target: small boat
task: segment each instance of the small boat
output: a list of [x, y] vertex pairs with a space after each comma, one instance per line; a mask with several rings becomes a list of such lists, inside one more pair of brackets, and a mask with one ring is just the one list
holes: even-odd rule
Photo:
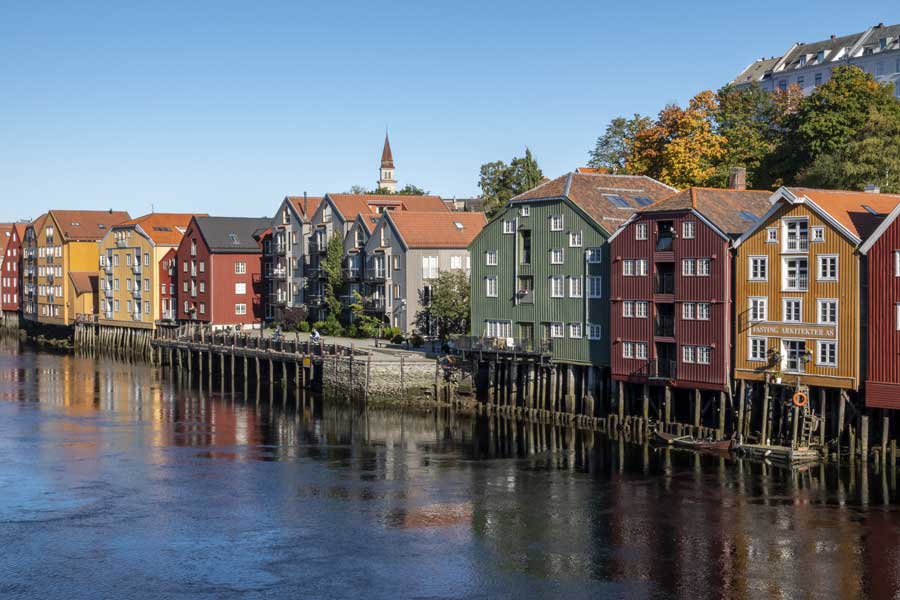
[[726, 453], [735, 451], [741, 445], [737, 439], [709, 440], [696, 439], [689, 435], [679, 436], [658, 431], [654, 431], [655, 435], [658, 442], [667, 445], [701, 451], [705, 451], [721, 453]]

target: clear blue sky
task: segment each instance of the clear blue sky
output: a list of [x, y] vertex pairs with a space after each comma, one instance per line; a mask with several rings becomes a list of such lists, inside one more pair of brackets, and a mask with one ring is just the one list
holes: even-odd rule
[[49, 208], [118, 208], [136, 215], [151, 211], [199, 211], [224, 215], [271, 215], [283, 195], [347, 190], [353, 184], [374, 186], [385, 126], [390, 128], [398, 179], [446, 196], [475, 195], [480, 164], [521, 154], [529, 145], [547, 176], [556, 176], [584, 163], [590, 146], [612, 116], [636, 112], [655, 114], [666, 102], [683, 102], [698, 90], [719, 87], [755, 58], [783, 52], [792, 42], [860, 31], [880, 21], [900, 23], [900, 9], [882, 1], [798, 3], [764, 0], [750, 4], [707, 0], [696, 2], [506, 2], [228, 2], [0, 2], [0, 220], [32, 217]]

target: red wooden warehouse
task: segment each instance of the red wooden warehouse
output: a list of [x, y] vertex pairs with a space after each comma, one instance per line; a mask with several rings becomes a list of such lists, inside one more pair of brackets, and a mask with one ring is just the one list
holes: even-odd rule
[[22, 256], [22, 239], [26, 225], [21, 223], [5, 225], [0, 225], [0, 249], [2, 253], [0, 261], [0, 308], [4, 314], [17, 315], [21, 304]]
[[610, 238], [611, 268], [611, 374], [614, 381], [621, 382], [619, 397], [639, 395], [666, 401], [666, 410], [680, 410], [689, 395], [694, 401], [694, 420], [699, 421], [703, 391], [715, 393], [721, 400], [729, 389], [732, 335], [732, 242], [769, 210], [770, 192], [727, 189], [692, 188], [640, 210]]
[[179, 321], [206, 323], [218, 327], [237, 325], [257, 326], [262, 318], [261, 260], [262, 250], [256, 236], [269, 226], [269, 218], [193, 217], [177, 251], [177, 304]]
[[900, 409], [900, 204], [887, 217], [859, 249], [865, 257], [868, 282], [866, 336], [862, 344], [867, 348], [867, 365], [864, 388], [866, 405], [870, 407]]

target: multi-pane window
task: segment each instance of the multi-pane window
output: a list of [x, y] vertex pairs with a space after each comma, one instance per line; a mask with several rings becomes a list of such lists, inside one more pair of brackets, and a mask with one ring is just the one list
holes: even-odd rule
[[784, 365], [786, 371], [795, 372], [805, 372], [806, 360], [806, 342], [798, 340], [783, 340], [784, 354]]
[[812, 235], [812, 241], [815, 242], [820, 243], [825, 241], [825, 231], [824, 227], [812, 227], [811, 231]]
[[559, 215], [550, 215], [550, 231], [562, 231], [563, 227], [563, 216], [558, 214]]
[[829, 299], [817, 299], [818, 309], [818, 324], [837, 324], [837, 316], [838, 304], [837, 300]]
[[602, 276], [588, 276], [588, 292], [589, 298], [602, 298]]
[[784, 251], [789, 252], [808, 252], [809, 230], [807, 219], [792, 219], [784, 221]]
[[768, 277], [768, 257], [764, 256], [751, 256], [749, 259], [749, 279], [752, 281], [766, 281]]
[[684, 363], [701, 364], [709, 364], [711, 357], [711, 348], [708, 346], [693, 346], [687, 345], [682, 347], [683, 353], [682, 359]]
[[778, 228], [768, 228], [766, 231], [766, 243], [778, 243]]
[[784, 282], [783, 289], [790, 291], [806, 291], [808, 287], [808, 258], [784, 258]]
[[896, 250], [894, 253], [895, 257], [895, 275], [896, 277], [900, 277], [900, 250]]
[[783, 299], [783, 322], [802, 322], [802, 300], [798, 299]]
[[685, 320], [694, 320], [696, 317], [696, 303], [686, 302], [682, 305], [683, 310], [682, 313], [682, 318]]
[[696, 363], [696, 347], [694, 346], [686, 345], [682, 347], [682, 359], [684, 363]]
[[635, 358], [637, 359], [646, 360], [648, 355], [648, 345], [645, 343], [635, 343]]
[[569, 232], [569, 247], [581, 247], [583, 242], [583, 236], [581, 231], [576, 232]]
[[599, 324], [590, 323], [587, 327], [588, 339], [591, 340], [600, 340], [602, 336], [601, 325]]
[[422, 270], [424, 279], [433, 279], [437, 278], [439, 269], [438, 264], [438, 256], [422, 256]]
[[564, 260], [564, 249], [560, 248], [553, 248], [550, 252], [550, 264], [563, 264]]
[[697, 304], [697, 320], [710, 320], [710, 315], [711, 307], [710, 303], [701, 302]]
[[498, 254], [497, 250], [488, 250], [485, 254], [485, 264], [488, 266], [496, 266], [498, 263]]
[[503, 220], [503, 234], [515, 234], [516, 225], [514, 220]]
[[622, 316], [625, 318], [633, 318], [635, 313], [635, 301], [624, 301], [622, 305]]
[[635, 304], [634, 313], [636, 318], [647, 318], [649, 313], [649, 302], [645, 301], [636, 301]]
[[507, 338], [512, 336], [512, 325], [511, 321], [491, 320], [485, 320], [485, 336], [491, 338]]
[[564, 337], [564, 330], [563, 323], [559, 322], [550, 322], [550, 338], [560, 338]]
[[624, 276], [635, 276], [635, 260], [627, 259], [622, 261], [622, 272]]
[[696, 259], [683, 259], [682, 264], [682, 276], [695, 276], [697, 273], [697, 263]]
[[450, 257], [450, 268], [455, 270], [462, 269], [462, 256], [458, 255], [454, 255]]
[[711, 259], [703, 258], [705, 259], [697, 259], [697, 276], [710, 276], [711, 272]]
[[749, 320], [752, 322], [762, 322], [767, 320], [767, 305], [768, 299], [764, 297], [758, 297], [754, 298], [750, 298], [749, 311]]
[[525, 217], [529, 217], [530, 215], [530, 206], [526, 205], [524, 205], [520, 207], [520, 216]]
[[569, 298], [583, 298], [583, 279], [579, 276], [569, 276]]
[[639, 259], [635, 261], [635, 274], [638, 276], [646, 276], [649, 271], [649, 261], [646, 259]]
[[623, 342], [622, 346], [623, 358], [628, 359], [634, 359], [634, 342]]
[[234, 274], [246, 274], [246, 262], [240, 261], [236, 261], [234, 264]]
[[556, 298], [560, 298], [564, 297], [564, 276], [550, 276], [550, 293], [551, 297]]
[[749, 340], [749, 360], [754, 361], [767, 361], [767, 338], [750, 337]]
[[238, 295], [242, 295], [246, 294], [246, 283], [242, 282], [237, 282], [239, 283], [235, 283], [235, 294]]
[[485, 297], [497, 297], [498, 293], [497, 276], [487, 276], [484, 278], [485, 284]]
[[245, 315], [246, 313], [246, 304], [242, 303], [239, 303], [235, 304], [235, 314], [238, 315]]
[[817, 346], [816, 364], [821, 366], [832, 367], [837, 367], [837, 343], [833, 341], [818, 341]]
[[587, 262], [593, 264], [600, 263], [602, 260], [602, 248], [598, 247], [594, 247], [592, 248], [588, 248], [586, 252], [587, 254]]
[[707, 346], [697, 346], [697, 362], [700, 364], [710, 364], [711, 358], [711, 347]]
[[696, 222], [692, 221], [686, 221], [682, 223], [682, 230], [683, 228], [682, 237], [685, 239], [691, 239], [695, 238]]
[[635, 240], [648, 240], [648, 227], [647, 223], [639, 223], [635, 225]]
[[647, 344], [638, 342], [623, 342], [623, 358], [630, 359], [646, 359], [647, 355]]
[[838, 277], [838, 255], [818, 255], [817, 258], [818, 267], [817, 272], [817, 279], [821, 281], [837, 281]]
[[573, 339], [579, 339], [583, 337], [582, 324], [580, 323], [569, 323], [569, 337]]

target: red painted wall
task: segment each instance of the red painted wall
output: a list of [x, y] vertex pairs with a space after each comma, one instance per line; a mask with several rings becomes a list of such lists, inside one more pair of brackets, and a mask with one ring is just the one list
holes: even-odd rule
[[[178, 300], [179, 296], [177, 286], [177, 269], [179, 265], [177, 262], [177, 248], [173, 248], [166, 253], [161, 260], [158, 266], [158, 280], [161, 286], [159, 314], [161, 319], [167, 318], [166, 309], [166, 303], [173, 303], [177, 312]], [[170, 270], [169, 265], [170, 261], [175, 261], [175, 263]]]
[[[649, 359], [656, 359], [655, 316], [654, 303], [674, 303], [677, 379], [672, 382], [677, 387], [720, 390], [726, 390], [731, 366], [731, 332], [732, 266], [729, 243], [695, 215], [685, 211], [681, 212], [643, 214], [612, 240], [610, 250], [612, 259], [611, 302], [612, 377], [617, 380], [643, 383], [647, 380], [634, 372], [642, 361], [623, 359], [621, 341], [643, 342], [648, 344]], [[655, 265], [660, 262], [672, 262], [675, 275], [675, 295], [657, 296], [653, 294]], [[711, 272], [709, 277], [682, 277], [682, 260], [686, 258], [711, 258]], [[657, 221], [672, 221], [676, 235], [671, 252], [656, 252]], [[710, 365], [683, 363], [682, 345], [712, 346]], [[710, 302], [710, 321], [682, 320], [683, 302]], [[624, 300], [645, 300], [651, 303], [649, 315], [646, 319], [622, 317], [622, 306]], [[627, 259], [647, 259], [651, 265], [647, 277], [626, 277], [622, 275], [622, 261]], [[682, 239], [682, 223], [686, 220], [695, 221], [695, 238]], [[637, 223], [647, 223], [648, 240], [634, 239]]]
[[0, 276], [3, 284], [0, 293], [0, 307], [5, 312], [18, 312], [21, 303], [22, 281], [22, 243], [19, 238], [15, 227], [13, 227], [10, 236], [8, 244], [0, 266]]
[[900, 220], [895, 220], [889, 228], [870, 249], [867, 256], [868, 270], [868, 349], [865, 393], [867, 406], [896, 409], [900, 407], [900, 332], [897, 328], [896, 306], [900, 301], [900, 277], [896, 277], [894, 253], [900, 249]]
[[[177, 250], [177, 272], [178, 320], [197, 321], [214, 325], [252, 324], [259, 323], [263, 316], [261, 293], [261, 267], [262, 253], [211, 253], [203, 238], [195, 228], [192, 220]], [[246, 266], [245, 274], [235, 274], [235, 262], [244, 262]], [[239, 303], [246, 304], [246, 315], [237, 315], [234, 306]], [[235, 283], [245, 283], [246, 293], [238, 296], [235, 289]], [[196, 256], [191, 255], [192, 240], [196, 242]], [[191, 264], [197, 266], [196, 275], [192, 275]], [[196, 296], [192, 295], [192, 283], [196, 284]], [[185, 300], [195, 312], [185, 309]], [[200, 263], [204, 263], [204, 271], [200, 271]], [[185, 273], [185, 261], [189, 265]], [[184, 292], [185, 281], [188, 291]], [[204, 289], [200, 291], [202, 282]]]

